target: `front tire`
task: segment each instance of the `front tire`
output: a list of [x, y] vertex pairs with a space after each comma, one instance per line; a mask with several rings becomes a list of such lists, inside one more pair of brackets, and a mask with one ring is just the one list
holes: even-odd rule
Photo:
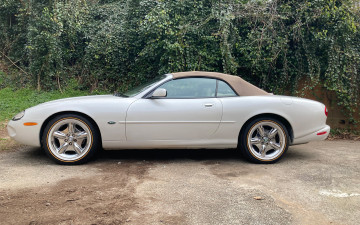
[[51, 119], [45, 128], [42, 137], [42, 145], [47, 155], [58, 164], [67, 165], [72, 165], [85, 163], [95, 154], [100, 144], [100, 137], [98, 129], [94, 125], [93, 123], [86, 118], [82, 116], [74, 114], [63, 114]]
[[245, 125], [245, 130], [241, 133], [239, 141], [240, 141], [240, 147], [243, 155], [249, 160], [256, 163], [260, 163], [265, 164], [274, 163], [280, 160], [284, 155], [288, 149], [289, 141], [289, 135], [287, 130], [285, 126], [279, 121], [273, 118], [263, 117], [262, 118], [258, 118]]

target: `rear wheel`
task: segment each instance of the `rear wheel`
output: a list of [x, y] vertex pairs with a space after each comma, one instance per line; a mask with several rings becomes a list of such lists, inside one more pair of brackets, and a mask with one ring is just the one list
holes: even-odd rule
[[85, 117], [73, 114], [63, 114], [65, 115], [60, 115], [50, 120], [44, 130], [44, 133], [42, 139], [43, 147], [48, 156], [57, 163], [68, 165], [85, 163], [93, 156], [99, 147], [100, 143], [99, 133], [96, 127]]
[[263, 117], [254, 120], [247, 124], [245, 128], [240, 137], [240, 145], [242, 153], [247, 159], [253, 162], [260, 163], [273, 163], [279, 161], [283, 156], [287, 150], [289, 142], [289, 136], [286, 127], [279, 121], [275, 119], [271, 118], [267, 118]]

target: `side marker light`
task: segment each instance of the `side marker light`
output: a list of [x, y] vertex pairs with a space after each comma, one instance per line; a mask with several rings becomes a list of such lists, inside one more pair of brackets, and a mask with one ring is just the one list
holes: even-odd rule
[[27, 122], [22, 125], [27, 126], [34, 126], [38, 124], [39, 123], [31, 122]]

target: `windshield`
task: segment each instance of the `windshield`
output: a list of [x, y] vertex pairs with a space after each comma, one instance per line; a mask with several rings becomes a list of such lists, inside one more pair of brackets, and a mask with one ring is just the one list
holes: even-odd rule
[[127, 97], [132, 97], [138, 94], [149, 87], [163, 79], [166, 78], [166, 75], [158, 75], [150, 80], [146, 81], [143, 82], [138, 85], [131, 88], [129, 88], [129, 90], [124, 93], [119, 93], [115, 94], [116, 96]]

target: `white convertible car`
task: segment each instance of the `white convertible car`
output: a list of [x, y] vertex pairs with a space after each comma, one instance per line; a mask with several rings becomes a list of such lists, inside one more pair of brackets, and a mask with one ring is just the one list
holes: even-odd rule
[[79, 164], [87, 161], [101, 148], [106, 150], [115, 149], [132, 149], [185, 148], [189, 149], [212, 148], [220, 149], [231, 148], [238, 148], [247, 159], [257, 163], [272, 163], [281, 159], [290, 145], [306, 143], [310, 141], [323, 140], [329, 135], [330, 127], [326, 124], [327, 110], [324, 104], [315, 101], [294, 97], [272, 95], [235, 76], [218, 73], [204, 72], [179, 72], [156, 77], [152, 82], [122, 94], [68, 98], [44, 103], [25, 110], [16, 115], [9, 123], [7, 128], [10, 136], [22, 144], [44, 148], [47, 154], [56, 162], [62, 164]]

